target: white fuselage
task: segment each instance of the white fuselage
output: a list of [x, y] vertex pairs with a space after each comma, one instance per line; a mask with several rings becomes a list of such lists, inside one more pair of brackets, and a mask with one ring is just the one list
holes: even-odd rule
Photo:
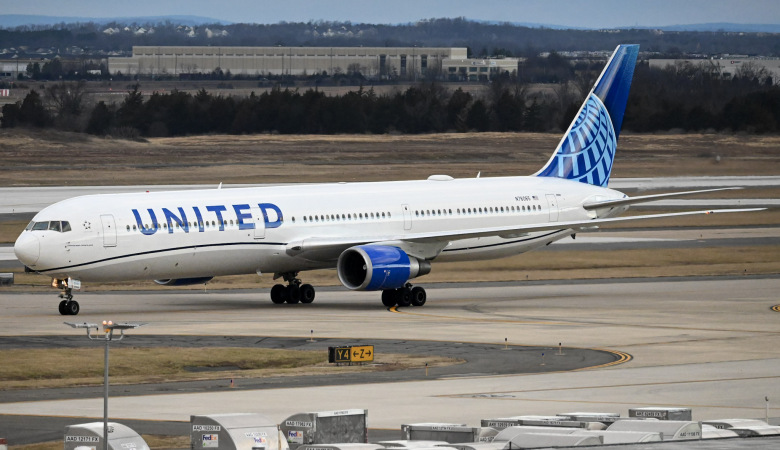
[[[158, 192], [82, 196], [60, 202], [46, 208], [36, 215], [32, 222], [68, 221], [70, 231], [25, 230], [15, 245], [19, 259], [34, 271], [58, 278], [70, 277], [84, 281], [117, 281], [143, 279], [175, 279], [251, 273], [284, 273], [336, 266], [336, 257], [313, 257], [289, 251], [293, 243], [306, 243], [308, 239], [353, 239], [357, 242], [382, 242], [402, 240], [404, 236], [518, 225], [584, 220], [616, 214], [624, 210], [588, 211], [581, 206], [586, 202], [625, 198], [624, 194], [613, 190], [558, 178], [521, 177], [454, 179], [440, 176], [422, 181], [285, 185], [248, 188]], [[429, 260], [470, 260], [498, 258], [531, 250], [571, 234], [571, 229], [556, 230], [452, 240], [437, 255], [428, 255]]]

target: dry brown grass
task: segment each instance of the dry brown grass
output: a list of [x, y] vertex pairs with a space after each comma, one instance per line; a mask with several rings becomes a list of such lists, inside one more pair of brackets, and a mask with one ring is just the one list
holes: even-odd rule
[[[460, 362], [452, 358], [389, 354], [377, 354], [374, 364], [358, 366], [335, 366], [328, 363], [326, 351], [278, 350], [274, 349], [218, 347], [190, 348], [169, 347], [131, 348], [116, 347], [111, 349], [110, 366], [111, 385], [199, 380], [230, 379], [341, 373], [346, 371], [353, 372], [400, 370], [415, 367], [423, 367], [427, 362], [429, 367], [454, 364]], [[0, 390], [99, 385], [103, 383], [104, 360], [102, 346], [94, 348], [62, 349], [22, 349], [0, 350], [0, 359], [3, 363], [0, 373]]]
[[[552, 133], [451, 133], [421, 135], [297, 135], [203, 136], [179, 138], [155, 138], [140, 142], [109, 139], [70, 133], [2, 129], [0, 133], [0, 153], [4, 166], [1, 186], [152, 184], [231, 183], [265, 183], [311, 181], [361, 181], [419, 179], [435, 173], [444, 173], [458, 177], [475, 176], [479, 170], [485, 176], [520, 175], [533, 173], [546, 162], [561, 135]], [[732, 175], [776, 175], [780, 164], [780, 136], [743, 136], [712, 134], [659, 135], [633, 135], [625, 133], [621, 136], [620, 151], [613, 173], [614, 177], [653, 176]], [[720, 163], [715, 163], [715, 154], [721, 157]]]

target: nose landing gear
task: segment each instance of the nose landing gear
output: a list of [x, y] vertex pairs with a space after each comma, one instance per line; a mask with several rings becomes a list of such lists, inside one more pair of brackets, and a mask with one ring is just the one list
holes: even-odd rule
[[59, 304], [59, 313], [62, 315], [76, 315], [80, 312], [80, 307], [77, 301], [73, 300], [72, 288], [68, 287], [64, 287], [63, 292], [58, 296], [63, 299]]

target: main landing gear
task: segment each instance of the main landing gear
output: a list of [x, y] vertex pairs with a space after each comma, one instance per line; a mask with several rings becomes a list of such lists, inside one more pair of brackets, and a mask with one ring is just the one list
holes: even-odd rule
[[425, 289], [421, 287], [412, 287], [412, 285], [407, 283], [405, 286], [397, 289], [386, 289], [382, 291], [382, 301], [383, 305], [389, 307], [398, 306], [402, 307], [415, 306], [422, 306], [426, 303], [427, 297]]
[[69, 287], [65, 287], [63, 292], [58, 296], [63, 299], [59, 304], [59, 313], [62, 315], [76, 315], [80, 312], [80, 307], [77, 301], [73, 300], [72, 289]]
[[278, 304], [286, 303], [290, 304], [303, 303], [307, 304], [313, 302], [315, 297], [315, 290], [313, 286], [309, 284], [301, 284], [301, 280], [297, 278], [298, 272], [292, 272], [290, 273], [275, 274], [274, 280], [281, 277], [288, 283], [287, 286], [279, 284], [274, 285], [271, 290], [271, 299], [273, 303]]

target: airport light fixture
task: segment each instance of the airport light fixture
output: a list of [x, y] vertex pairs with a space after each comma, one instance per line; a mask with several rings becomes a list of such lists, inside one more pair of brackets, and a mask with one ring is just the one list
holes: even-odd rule
[[[91, 340], [104, 340], [105, 344], [104, 357], [104, 397], [103, 426], [103, 449], [108, 450], [108, 409], [109, 373], [109, 345], [112, 340], [121, 341], [125, 336], [124, 331], [145, 325], [145, 323], [116, 323], [104, 320], [102, 324], [88, 323], [87, 322], [79, 323], [63, 322], [74, 328], [81, 328], [86, 329], [87, 337]], [[115, 330], [119, 330], [119, 336], [114, 335]], [[101, 337], [100, 333], [101, 325], [104, 333]], [[95, 329], [94, 335], [90, 330]]]

